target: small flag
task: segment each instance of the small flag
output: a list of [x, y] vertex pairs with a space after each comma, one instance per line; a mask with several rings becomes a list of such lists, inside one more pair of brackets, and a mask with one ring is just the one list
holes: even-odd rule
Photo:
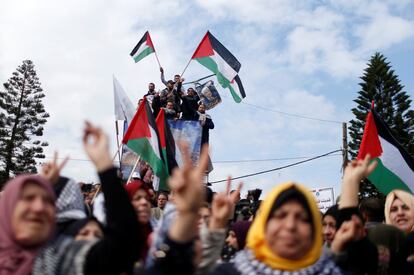
[[138, 62], [150, 54], [155, 52], [155, 49], [152, 42], [149, 32], [147, 31], [135, 47], [130, 54], [136, 63]]
[[168, 175], [165, 169], [161, 151], [159, 136], [156, 124], [149, 105], [145, 97], [143, 101], [139, 106], [138, 110], [129, 125], [128, 129], [123, 138], [122, 143], [125, 144], [145, 161], [150, 165], [155, 175], [159, 177], [162, 180], [166, 180]]
[[367, 117], [363, 136], [357, 158], [363, 160], [368, 153], [372, 158], [377, 160], [378, 164], [376, 168], [368, 177], [368, 178], [378, 189], [380, 191], [386, 195], [391, 191], [395, 189], [401, 189], [413, 193], [414, 189], [414, 160], [396, 139], [392, 135], [390, 129], [374, 110], [373, 107]]
[[194, 59], [218, 76], [217, 79], [223, 88], [229, 88], [232, 96], [236, 103], [240, 103], [242, 99], [246, 97], [245, 91], [238, 75], [241, 65], [239, 61], [234, 57], [232, 53], [225, 48], [208, 30], [191, 58]]

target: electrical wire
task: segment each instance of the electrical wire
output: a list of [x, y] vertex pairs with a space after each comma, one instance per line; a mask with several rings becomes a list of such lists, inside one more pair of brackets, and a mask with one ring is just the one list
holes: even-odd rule
[[290, 113], [282, 111], [272, 109], [249, 103], [243, 102], [243, 101], [240, 103], [250, 106], [267, 111], [268, 111], [284, 115], [298, 118], [316, 121], [332, 123], [338, 124], [342, 124], [344, 122], [338, 121], [325, 119], [307, 116], [298, 114]]
[[[306, 159], [311, 157], [309, 156], [306, 156], [302, 157], [293, 157], [279, 158], [263, 159], [259, 159], [241, 160], [224, 160], [212, 161], [212, 163], [242, 163], [259, 162], [263, 162], [278, 161], [289, 160], [302, 159]], [[338, 156], [343, 154], [332, 154], [328, 156]]]
[[[301, 157], [293, 157], [281, 158], [261, 159], [240, 160], [222, 160], [212, 161], [213, 164], [222, 163], [242, 163], [261, 162], [280, 161], [289, 160], [302, 159], [306, 159], [310, 157], [308, 156], [303, 156]], [[89, 162], [92, 160], [86, 159], [74, 158], [70, 158], [67, 160], [74, 161], [78, 161]], [[46, 157], [43, 159], [53, 160], [53, 157]], [[338, 156], [342, 154], [340, 154], [332, 154], [328, 156]], [[66, 159], [64, 158], [57, 158], [60, 160]]]
[[[297, 162], [283, 166], [274, 168], [272, 169], [261, 171], [258, 172], [245, 175], [236, 177], [232, 177], [232, 180], [235, 180], [250, 177], [258, 175], [275, 171], [284, 169], [290, 167], [298, 165], [304, 163], [330, 155], [337, 152], [341, 152], [342, 150], [343, 149], [339, 149], [327, 153], [310, 158], [307, 159], [302, 161]], [[222, 180], [215, 181], [211, 182], [206, 183], [208, 184], [213, 184], [227, 181], [227, 179], [224, 179]]]

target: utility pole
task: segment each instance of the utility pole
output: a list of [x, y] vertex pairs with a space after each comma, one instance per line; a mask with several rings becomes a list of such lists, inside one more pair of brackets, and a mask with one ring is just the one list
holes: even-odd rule
[[342, 139], [343, 143], [342, 148], [343, 146], [342, 150], [343, 160], [342, 169], [343, 173], [349, 161], [348, 158], [348, 153], [347, 136], [347, 123], [343, 122], [342, 125], [342, 135], [343, 135]]

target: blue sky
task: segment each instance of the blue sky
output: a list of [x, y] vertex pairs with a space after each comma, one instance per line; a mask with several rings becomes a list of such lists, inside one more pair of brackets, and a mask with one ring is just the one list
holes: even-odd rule
[[[150, 32], [161, 62], [169, 78], [182, 71], [205, 32], [209, 30], [243, 63], [240, 73], [247, 95], [243, 105], [234, 103], [226, 90], [221, 90], [223, 103], [209, 112], [217, 126], [211, 133], [212, 161], [304, 157], [310, 157], [341, 148], [341, 124], [294, 118], [255, 108], [251, 104], [279, 111], [336, 121], [349, 121], [352, 117], [350, 110], [357, 95], [359, 79], [367, 62], [376, 51], [383, 53], [395, 70], [409, 95], [414, 96], [413, 62], [414, 50], [414, 2], [406, 0], [394, 1], [359, 1], [353, 0], [319, 1], [263, 0], [257, 1], [225, 0], [195, 1], [174, 0], [166, 1], [86, 1], [19, 0], [3, 2], [0, 9], [0, 23], [2, 31], [0, 38], [0, 81], [5, 82], [23, 59], [33, 59], [46, 95], [45, 106], [51, 117], [46, 125], [45, 138], [51, 143], [46, 153], [49, 157], [56, 148], [63, 155], [69, 154], [73, 159], [87, 159], [81, 147], [81, 131], [85, 118], [101, 125], [112, 138], [112, 152], [116, 150], [114, 128], [112, 74], [116, 76], [134, 103], [146, 92], [147, 82], [155, 82], [157, 90], [162, 88], [155, 56], [150, 56], [135, 65], [128, 54], [146, 30]], [[246, 189], [259, 188], [266, 190], [283, 181], [294, 180], [313, 188], [333, 187], [338, 195], [341, 172], [341, 156], [332, 156], [283, 170], [245, 179]], [[224, 179], [228, 175], [238, 176], [289, 164], [298, 160], [242, 163], [216, 163], [209, 181]], [[72, 160], [66, 167], [64, 173], [80, 181], [96, 180], [94, 169], [88, 161]], [[196, 62], [192, 62], [183, 76], [189, 81], [205, 76], [210, 73]], [[221, 189], [224, 184], [218, 184], [213, 188]]]

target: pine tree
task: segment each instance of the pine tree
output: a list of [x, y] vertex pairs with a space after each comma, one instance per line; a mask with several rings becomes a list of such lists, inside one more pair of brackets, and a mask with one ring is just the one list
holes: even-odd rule
[[[357, 156], [363, 133], [366, 117], [371, 107], [371, 102], [374, 101], [376, 111], [392, 130], [393, 134], [408, 151], [412, 155], [414, 155], [414, 111], [410, 110], [411, 100], [403, 88], [398, 77], [392, 69], [389, 63], [383, 55], [379, 53], [375, 53], [371, 58], [367, 68], [364, 71], [364, 75], [360, 78], [364, 81], [358, 84], [362, 87], [356, 100], [357, 106], [351, 110], [356, 118], [350, 121], [350, 134], [351, 140], [349, 143], [350, 153], [353, 159]], [[366, 181], [361, 186], [360, 193], [360, 197], [380, 197], [382, 196], [370, 182]]]
[[9, 178], [22, 173], [36, 173], [36, 158], [44, 158], [43, 147], [49, 144], [44, 142], [38, 139], [43, 135], [43, 126], [46, 122], [49, 115], [45, 110], [42, 101], [45, 96], [36, 73], [33, 62], [29, 60], [25, 60], [22, 65], [18, 67], [9, 80], [3, 84], [3, 90], [0, 90], [0, 190]]

